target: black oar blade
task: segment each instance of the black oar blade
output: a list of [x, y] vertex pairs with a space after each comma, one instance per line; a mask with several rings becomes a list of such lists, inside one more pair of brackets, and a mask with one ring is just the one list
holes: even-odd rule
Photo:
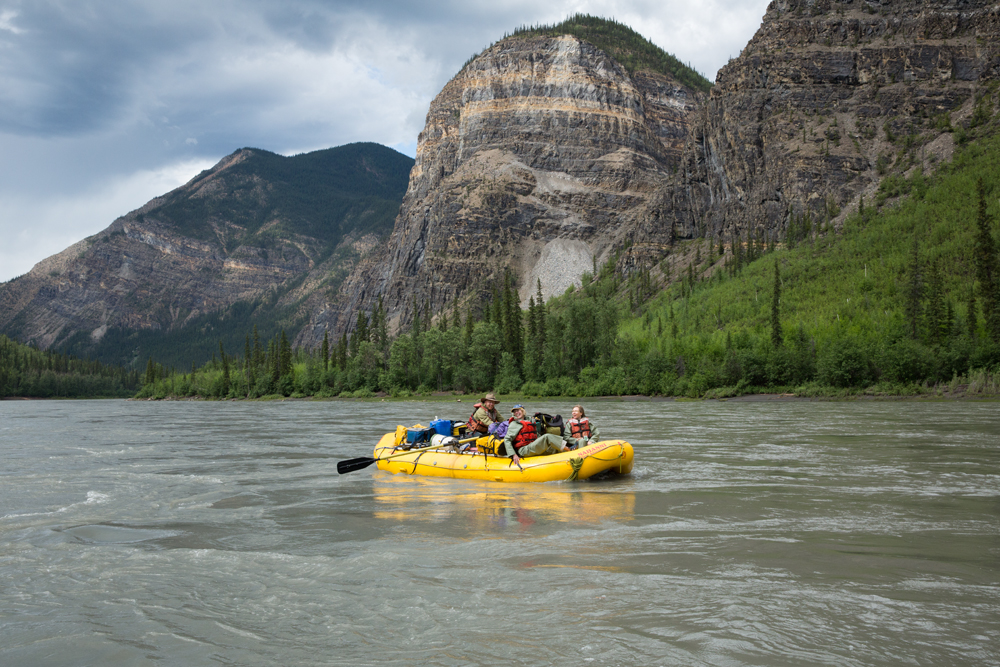
[[343, 474], [366, 468], [372, 464], [376, 463], [377, 459], [369, 457], [361, 457], [359, 458], [339, 461], [337, 465], [337, 470], [339, 474]]

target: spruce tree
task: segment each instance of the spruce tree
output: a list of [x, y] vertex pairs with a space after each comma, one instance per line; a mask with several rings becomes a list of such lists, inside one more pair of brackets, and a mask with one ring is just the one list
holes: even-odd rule
[[919, 339], [919, 323], [921, 318], [923, 290], [923, 277], [919, 260], [918, 240], [914, 238], [912, 257], [912, 263], [910, 269], [910, 280], [907, 288], [905, 309], [909, 330], [910, 337], [915, 340]]
[[547, 325], [546, 312], [540, 279], [537, 282], [536, 298], [535, 329], [535, 354], [538, 365], [538, 379], [541, 380], [545, 379], [541, 374], [544, 367], [544, 359], [547, 333], [546, 329]]
[[389, 348], [389, 337], [388, 333], [386, 312], [382, 295], [379, 295], [376, 311], [377, 315], [377, 321], [373, 326], [371, 335], [375, 344], [382, 355], [385, 364], [388, 364]]
[[491, 303], [493, 308], [492, 319], [493, 323], [495, 323], [501, 332], [505, 330], [504, 316], [504, 312], [502, 296], [498, 291], [497, 286], [492, 286], [492, 298]]
[[421, 332], [421, 317], [416, 295], [414, 295], [412, 301], [412, 322], [411, 322], [413, 336], [415, 343]]
[[323, 366], [325, 372], [329, 369], [329, 363], [330, 353], [328, 336], [328, 332], [324, 330], [324, 337], [321, 346], [321, 353], [323, 361]]
[[978, 311], [976, 298], [974, 289], [970, 288], [968, 299], [966, 305], [966, 312], [967, 334], [970, 341], [975, 341], [976, 337], [976, 332], [978, 325]]
[[253, 332], [253, 365], [256, 369], [260, 369], [263, 364], [263, 350], [261, 345], [257, 327], [254, 323]]
[[781, 287], [778, 260], [774, 260], [774, 277], [772, 301], [771, 314], [771, 337], [772, 347], [776, 349], [782, 345], [783, 339], [780, 320], [780, 295]]
[[997, 246], [992, 234], [991, 223], [987, 210], [985, 189], [981, 177], [977, 182], [978, 205], [977, 226], [975, 245], [975, 259], [976, 271], [979, 287], [979, 298], [986, 321], [986, 328], [989, 336], [996, 342], [1000, 342], [1000, 262], [997, 255]]
[[225, 398], [229, 393], [231, 383], [229, 359], [225, 353], [221, 339], [219, 340], [219, 353], [222, 365], [222, 386], [220, 395]]
[[245, 339], [244, 360], [243, 359], [244, 373], [247, 383], [248, 393], [252, 390], [255, 384], [255, 375], [254, 368], [252, 364], [252, 349], [250, 343], [250, 337], [248, 334]]
[[291, 348], [284, 329], [282, 329], [280, 334], [279, 353], [279, 376], [282, 377], [290, 376], [292, 373], [292, 355]]
[[928, 268], [927, 285], [927, 302], [925, 312], [927, 338], [929, 343], [939, 345], [946, 339], [948, 326], [947, 313], [941, 275], [937, 261], [933, 261]]
[[348, 347], [348, 340], [346, 332], [343, 332], [339, 341], [337, 349], [337, 366], [342, 370], [346, 370], [347, 365]]
[[527, 318], [526, 345], [526, 358], [524, 366], [525, 371], [524, 376], [530, 379], [534, 379], [534, 371], [538, 366], [538, 359], [536, 353], [536, 312], [537, 308], [533, 294], [529, 299]]

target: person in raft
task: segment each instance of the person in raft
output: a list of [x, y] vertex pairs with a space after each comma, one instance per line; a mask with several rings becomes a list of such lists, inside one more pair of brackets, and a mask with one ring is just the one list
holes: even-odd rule
[[502, 451], [496, 452], [501, 456], [512, 456], [514, 464], [519, 465], [519, 458], [552, 454], [569, 451], [562, 438], [553, 434], [538, 434], [535, 423], [526, 418], [524, 406], [517, 404], [511, 410], [512, 415], [502, 447]]
[[572, 410], [572, 417], [566, 424], [567, 433], [564, 438], [572, 450], [600, 441], [600, 435], [597, 426], [586, 417], [584, 409], [581, 405], [575, 405]]
[[474, 432], [478, 435], [483, 435], [487, 434], [490, 426], [495, 423], [501, 421], [501, 416], [495, 407], [499, 402], [493, 393], [487, 393], [480, 402], [474, 405], [475, 409], [468, 422], [468, 429], [470, 434]]

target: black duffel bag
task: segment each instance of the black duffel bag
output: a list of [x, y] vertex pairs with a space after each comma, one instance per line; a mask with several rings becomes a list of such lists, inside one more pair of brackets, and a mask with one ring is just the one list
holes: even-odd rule
[[562, 436], [564, 432], [564, 423], [561, 415], [551, 415], [543, 413], [534, 413], [533, 418], [539, 435], [547, 433]]

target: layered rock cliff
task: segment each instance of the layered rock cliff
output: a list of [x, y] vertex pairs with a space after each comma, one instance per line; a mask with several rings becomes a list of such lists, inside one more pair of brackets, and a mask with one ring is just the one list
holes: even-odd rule
[[437, 312], [457, 295], [472, 308], [507, 266], [515, 270], [525, 300], [540, 278], [546, 295], [559, 293], [612, 251], [621, 250], [623, 268], [654, 264], [670, 253], [676, 238], [710, 237], [728, 245], [750, 236], [781, 241], [791, 221], [805, 217], [834, 230], [887, 173], [919, 167], [929, 171], [950, 157], [956, 129], [969, 122], [978, 93], [1000, 74], [1000, 7], [981, 0], [777, 0], [770, 5], [757, 33], [739, 56], [721, 69], [708, 99], [664, 76], [640, 70], [630, 75], [609, 55], [572, 36], [506, 39], [486, 50], [447, 85], [431, 106], [402, 209], [387, 248], [346, 282], [339, 299], [318, 310], [299, 338], [304, 345], [316, 344], [324, 329], [349, 330], [358, 310], [370, 311], [375, 297], [383, 294], [395, 324], [412, 318], [412, 301]]
[[809, 214], [814, 220], [836, 224], [891, 170], [904, 171], [918, 165], [928, 171], [949, 157], [955, 140], [951, 130], [966, 122], [978, 92], [1000, 75], [1000, 8], [993, 3], [951, 0], [939, 1], [778, 0], [770, 4], [760, 28], [739, 57], [722, 68], [685, 154], [682, 182], [671, 192], [670, 217], [689, 234], [702, 233], [730, 239], [739, 234], [781, 238], [792, 216]]
[[629, 73], [609, 55], [574, 36], [509, 37], [487, 49], [453, 78], [431, 104], [402, 207], [388, 245], [345, 282], [339, 303], [326, 304], [303, 331], [299, 342], [314, 345], [327, 329], [338, 331], [351, 324], [358, 309], [370, 310], [377, 295], [383, 297], [391, 325], [411, 320], [414, 303], [437, 312], [457, 298], [474, 301], [487, 292], [508, 266], [520, 276], [525, 299], [540, 279], [546, 295], [562, 292], [622, 240], [622, 230], [646, 223], [661, 203], [661, 193], [680, 164], [693, 117], [703, 95], [660, 72]]

